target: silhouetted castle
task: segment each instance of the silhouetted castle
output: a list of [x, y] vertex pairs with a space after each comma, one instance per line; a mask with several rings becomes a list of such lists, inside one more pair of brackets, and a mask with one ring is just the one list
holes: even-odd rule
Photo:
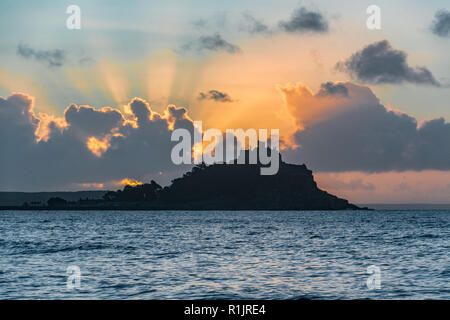
[[310, 170], [304, 165], [296, 165], [284, 163], [280, 157], [280, 165], [278, 173], [274, 175], [260, 175], [261, 164], [230, 164], [198, 165], [181, 177], [173, 180], [171, 186], [163, 188], [154, 181], [149, 184], [137, 186], [127, 186], [121, 191], [107, 193], [104, 198], [106, 203], [113, 205], [129, 207], [129, 206], [166, 209], [205, 210], [332, 210], [359, 209], [357, 206], [319, 189]]

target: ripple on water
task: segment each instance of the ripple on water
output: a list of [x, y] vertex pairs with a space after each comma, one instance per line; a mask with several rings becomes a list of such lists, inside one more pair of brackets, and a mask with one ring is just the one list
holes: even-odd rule
[[[450, 247], [450, 211], [354, 212], [169, 212], [0, 212], [0, 298], [65, 299], [77, 298], [134, 299], [195, 299], [374, 299], [449, 298], [450, 266], [448, 251]], [[81, 288], [76, 291], [66, 290], [68, 265], [78, 265], [81, 271]], [[368, 290], [366, 284], [369, 265], [379, 266], [381, 273], [381, 290]]]

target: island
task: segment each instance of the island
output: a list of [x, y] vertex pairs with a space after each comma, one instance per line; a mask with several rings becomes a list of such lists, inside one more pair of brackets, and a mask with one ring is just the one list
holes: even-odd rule
[[27, 202], [20, 206], [1, 206], [1, 210], [159, 210], [360, 210], [369, 208], [361, 208], [327, 192], [318, 188], [312, 172], [304, 164], [300, 165], [285, 163], [280, 157], [280, 165], [278, 173], [274, 175], [260, 175], [261, 166], [259, 162], [255, 164], [215, 164], [211, 165], [201, 164], [194, 167], [182, 176], [172, 181], [170, 186], [163, 187], [153, 180], [149, 183], [133, 186], [127, 185], [121, 190], [105, 192], [101, 199], [80, 199], [76, 201], [70, 201], [57, 197], [50, 198], [47, 203], [40, 206], [30, 206]]

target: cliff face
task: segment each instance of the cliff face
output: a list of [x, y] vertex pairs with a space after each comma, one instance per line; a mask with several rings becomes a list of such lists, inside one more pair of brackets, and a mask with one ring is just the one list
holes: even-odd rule
[[355, 205], [349, 204], [347, 200], [341, 199], [318, 188], [311, 171], [307, 169], [305, 165], [298, 165], [288, 164], [280, 161], [280, 168], [276, 175], [268, 176], [260, 175], [260, 164], [250, 165], [226, 164], [217, 164], [209, 166], [201, 165], [196, 167], [182, 177], [174, 180], [171, 186], [164, 189], [159, 200], [163, 203], [170, 203], [175, 207], [185, 207], [191, 209], [218, 209], [241, 210], [332, 210], [359, 209]]

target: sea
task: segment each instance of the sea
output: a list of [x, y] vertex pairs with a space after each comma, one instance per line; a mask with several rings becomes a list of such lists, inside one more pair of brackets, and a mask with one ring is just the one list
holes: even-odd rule
[[402, 211], [377, 210], [373, 211], [117, 211], [0, 211], [0, 299], [450, 299], [450, 210], [412, 210]]

